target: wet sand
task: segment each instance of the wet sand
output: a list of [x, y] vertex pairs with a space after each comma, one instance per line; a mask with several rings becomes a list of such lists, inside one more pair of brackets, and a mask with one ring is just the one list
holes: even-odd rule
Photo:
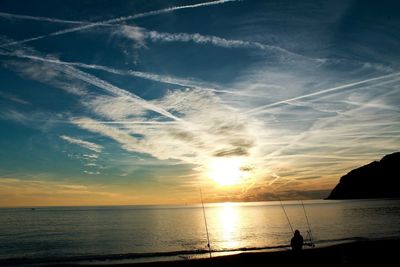
[[[310, 249], [305, 249], [299, 254], [295, 254], [291, 251], [259, 252], [247, 252], [234, 255], [216, 257], [211, 259], [199, 259], [159, 262], [138, 263], [110, 264], [103, 263], [96, 265], [90, 264], [78, 266], [97, 266], [152, 267], [186, 267], [209, 266], [249, 266], [253, 267], [258, 266], [372, 266], [382, 266], [397, 265], [400, 254], [400, 239], [386, 239], [388, 240], [360, 241]], [[72, 264], [45, 265], [48, 266], [77, 266], [77, 263]]]

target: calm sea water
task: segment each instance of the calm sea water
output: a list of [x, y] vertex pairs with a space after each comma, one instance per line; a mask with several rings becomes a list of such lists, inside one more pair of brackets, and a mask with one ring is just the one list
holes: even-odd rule
[[[189, 253], [208, 256], [199, 252], [207, 249], [207, 239], [202, 208], [198, 205], [190, 206], [145, 206], [36, 208], [0, 209], [0, 262], [7, 263], [6, 259], [27, 259], [31, 260], [56, 259], [116, 259], [151, 258], [174, 255], [175, 257]], [[262, 249], [283, 248], [288, 245], [291, 235], [291, 230], [280, 202], [258, 202], [256, 203], [226, 203], [206, 205], [205, 211], [212, 250], [222, 252], [251, 249]], [[365, 200], [337, 201], [320, 200], [316, 201], [304, 201], [305, 208], [310, 224], [315, 242], [317, 246], [341, 241], [363, 238], [373, 239], [378, 238], [400, 237], [400, 200]], [[293, 227], [300, 230], [306, 238], [308, 228], [302, 204], [296, 201], [287, 201], [282, 203]]]

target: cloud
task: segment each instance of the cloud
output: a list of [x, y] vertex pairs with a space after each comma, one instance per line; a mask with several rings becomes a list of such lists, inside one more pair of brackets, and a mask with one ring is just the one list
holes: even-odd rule
[[276, 192], [259, 192], [252, 194], [250, 193], [241, 197], [239, 200], [242, 201], [277, 201], [281, 199], [290, 200], [296, 200], [294, 201], [309, 199], [321, 199], [326, 198], [329, 194], [330, 190], [324, 189], [318, 189], [314, 190], [288, 190]]
[[0, 114], [0, 118], [8, 120], [10, 120], [24, 124], [25, 124], [28, 122], [29, 118], [24, 114], [14, 110], [9, 110], [5, 111], [1, 111]]
[[[181, 119], [169, 112], [157, 106], [126, 90], [111, 84], [95, 76], [80, 70], [72, 66], [53, 63], [59, 61], [49, 56], [47, 57], [53, 62], [49, 62], [42, 57], [33, 55], [27, 55], [21, 50], [14, 54], [14, 55], [29, 59], [36, 60], [40, 58], [39, 62], [32, 63], [22, 62], [10, 62], [5, 66], [18, 69], [23, 74], [28, 76], [33, 79], [48, 83], [72, 93], [80, 95], [85, 95], [86, 93], [82, 88], [79, 83], [84, 82], [97, 87], [113, 95], [128, 98], [137, 105], [142, 107], [145, 109], [156, 112], [173, 120], [179, 121]], [[69, 80], [77, 79], [73, 82], [79, 81], [78, 86], [65, 82]], [[67, 77], [65, 79], [65, 73]]]
[[71, 137], [65, 135], [61, 135], [60, 138], [72, 144], [75, 144], [85, 148], [93, 151], [99, 153], [102, 151], [103, 147], [103, 146], [96, 144], [92, 142], [86, 141], [79, 139]]
[[72, 119], [72, 123], [73, 123], [84, 129], [97, 133], [99, 133], [110, 138], [119, 143], [123, 146], [123, 148], [129, 151], [144, 152], [146, 151], [145, 144], [144, 146], [143, 142], [133, 137], [127, 133], [117, 128], [108, 126], [101, 123], [99, 123], [92, 119], [88, 118], [78, 118]]
[[24, 100], [13, 94], [6, 93], [4, 92], [0, 92], [0, 97], [4, 98], [5, 99], [10, 100], [16, 103], [25, 105], [29, 105], [30, 103], [28, 101]]
[[87, 93], [87, 89], [85, 85], [78, 81], [69, 78], [65, 76], [58, 65], [49, 63], [33, 62], [11, 61], [7, 61], [2, 65], [9, 69], [15, 70], [25, 77], [45, 83], [61, 89], [71, 94], [81, 96], [85, 96]]
[[[135, 26], [121, 25], [122, 21], [168, 12], [172, 9], [163, 9], [95, 23], [83, 22], [79, 26], [32, 39], [106, 26], [111, 32], [132, 40], [134, 45], [146, 54], [152, 54], [145, 42], [184, 42], [188, 45], [200, 45], [236, 49], [239, 57], [249, 51], [265, 51], [252, 54], [252, 58], [238, 67], [239, 71], [217, 84], [190, 77], [177, 77], [155, 73], [116, 68], [106, 65], [62, 61], [57, 57], [41, 54], [18, 45], [19, 41], [4, 41], [5, 45], [13, 43], [14, 52], [10, 46], [0, 52], [5, 57], [17, 57], [24, 60], [5, 61], [5, 65], [27, 77], [59, 88], [72, 94], [80, 105], [74, 114], [68, 113], [70, 125], [106, 138], [124, 150], [124, 159], [112, 159], [131, 167], [136, 164], [151, 170], [168, 165], [179, 171], [170, 176], [158, 170], [156, 181], [178, 184], [187, 188], [196, 186], [206, 176], [205, 169], [213, 160], [237, 158], [244, 162], [239, 169], [253, 178], [245, 181], [245, 189], [221, 196], [211, 185], [209, 193], [219, 199], [228, 198], [264, 200], [269, 192], [278, 193], [285, 191], [287, 196], [294, 196], [300, 190], [318, 191], [333, 185], [342, 173], [396, 148], [400, 140], [399, 121], [399, 75], [394, 60], [392, 65], [374, 61], [379, 55], [373, 51], [374, 57], [356, 56], [370, 62], [364, 62], [347, 53], [342, 53], [341, 39], [329, 40], [321, 46], [319, 37], [326, 29], [303, 27], [310, 31], [310, 35], [290, 32], [290, 38], [275, 31], [254, 30], [253, 26], [261, 20], [276, 22], [280, 18], [253, 17], [237, 22], [238, 27], [225, 36], [249, 36], [244, 39], [203, 34], [200, 28], [193, 33], [156, 31]], [[162, 95], [157, 93], [158, 98], [146, 99], [132, 93], [143, 89], [118, 86], [110, 80], [99, 77], [116, 77], [107, 74], [123, 75], [129, 85], [136, 85], [134, 77], [162, 83]], [[97, 152], [78, 157], [84, 164], [84, 172], [89, 175], [97, 175]], [[192, 70], [203, 68], [202, 76], [218, 74], [218, 70], [203, 66], [192, 66], [190, 61], [181, 63]], [[56, 19], [15, 15], [14, 19], [26, 19], [58, 23], [65, 23]], [[22, 121], [27, 113], [3, 111], [2, 116]], [[302, 19], [295, 17], [290, 20], [291, 25], [298, 23], [295, 28], [304, 26]], [[126, 174], [130, 179], [132, 169], [119, 170], [118, 174]], [[182, 166], [188, 166], [190, 174], [179, 173]], [[242, 64], [232, 60], [221, 64]], [[23, 104], [18, 100], [7, 97], [12, 102]], [[181, 8], [197, 8], [195, 4]], [[334, 32], [332, 38], [342, 34]], [[353, 46], [343, 50], [354, 50]], [[108, 60], [100, 57], [99, 62]], [[307, 23], [315, 21], [314, 16]], [[265, 54], [272, 55], [266, 60]]]
[[128, 98], [137, 105], [160, 114], [173, 120], [182, 120], [171, 113], [132, 93], [127, 90], [120, 88], [105, 81], [95, 76], [76, 69], [70, 66], [68, 66], [63, 68], [63, 72], [69, 76], [88, 83], [102, 89], [111, 94], [120, 97], [124, 97]]
[[111, 124], [89, 118], [76, 118], [71, 121], [79, 127], [108, 137], [121, 144], [122, 148], [128, 151], [148, 154], [160, 160], [173, 159], [183, 163], [204, 166], [212, 157], [233, 156], [239, 156], [251, 158], [251, 150], [257, 146], [257, 141], [251, 129], [256, 126], [252, 124], [251, 120], [241, 116], [239, 112], [234, 111], [220, 102], [219, 98], [212, 93], [194, 89], [187, 89], [178, 91], [170, 91], [163, 98], [151, 101], [156, 105], [172, 113], [178, 114], [183, 119], [174, 123], [159, 123], [155, 122], [129, 124], [129, 117], [134, 116], [138, 119], [146, 122], [146, 115], [140, 112], [130, 113], [124, 112], [135, 108], [133, 104], [117, 98], [111, 97], [106, 98], [107, 105], [102, 102], [89, 103], [91, 110], [97, 114], [107, 118]]
[[101, 173], [98, 171], [94, 171], [96, 172], [84, 170], [83, 172], [89, 175], [98, 175]]
[[123, 25], [115, 31], [114, 34], [121, 35], [135, 41], [136, 45], [134, 46], [137, 48], [145, 47], [145, 39], [149, 39], [153, 42], [191, 42], [202, 45], [208, 44], [220, 47], [229, 48], [243, 48], [260, 50], [279, 55], [282, 60], [284, 55], [289, 58], [296, 58], [310, 60], [318, 62], [323, 62], [326, 60], [310, 58], [287, 50], [281, 47], [249, 41], [225, 39], [221, 37], [208, 35], [203, 35], [199, 33], [170, 33], [154, 31], [150, 31], [140, 27]]
[[90, 159], [97, 159], [98, 157], [98, 155], [96, 154], [83, 154], [83, 157]]
[[245, 149], [241, 147], [235, 147], [237, 148], [227, 149], [222, 149], [217, 151], [212, 155], [216, 157], [237, 156], [246, 156], [248, 155], [248, 151]]
[[[81, 103], [94, 117], [77, 117], [70, 119], [72, 123], [80, 128], [112, 139], [128, 152], [145, 154], [160, 160], [172, 160], [178, 164], [192, 164], [194, 173], [198, 176], [204, 175], [206, 166], [213, 158], [224, 157], [239, 157], [243, 159], [242, 169], [255, 177], [241, 197], [251, 196], [268, 189], [283, 190], [310, 187], [318, 189], [317, 184], [330, 186], [335, 178], [334, 173], [341, 169], [346, 170], [351, 169], [360, 161], [372, 157], [361, 148], [352, 147], [352, 156], [345, 156], [349, 147], [360, 138], [379, 137], [379, 141], [365, 141], [364, 144], [377, 147], [382, 151], [394, 146], [398, 137], [397, 125], [392, 121], [384, 125], [384, 130], [377, 128], [376, 119], [387, 115], [375, 112], [384, 110], [391, 118], [399, 110], [388, 102], [390, 91], [385, 86], [396, 83], [397, 73], [351, 82], [321, 90], [307, 88], [307, 76], [304, 76], [295, 84], [298, 88], [289, 92], [285, 89], [293, 83], [280, 77], [268, 76], [272, 83], [280, 86], [271, 86], [267, 93], [257, 89], [243, 89], [243, 85], [252, 84], [257, 77], [238, 86], [232, 85], [243, 95], [252, 94], [251, 101], [260, 99], [264, 102], [271, 102], [264, 114], [264, 109], [256, 110], [256, 102], [246, 101], [235, 103], [227, 95], [198, 87], [184, 88], [169, 91], [160, 98], [152, 100], [141, 99], [127, 91], [110, 83], [77, 69], [83, 67], [122, 73], [124, 71], [102, 66], [63, 62], [53, 57], [27, 54], [20, 51], [19, 56], [42, 63], [42, 70], [48, 68], [53, 70], [48, 75], [43, 76], [27, 63], [9, 64], [30, 77], [62, 88], [66, 84], [58, 81], [84, 82], [102, 89], [81, 95]], [[168, 79], [164, 76], [137, 72], [138, 76], [146, 76], [150, 79]], [[316, 172], [326, 179], [309, 179]], [[389, 131], [393, 132], [386, 141], [382, 141], [383, 135]], [[84, 170], [87, 175], [97, 175], [97, 170]], [[267, 95], [275, 90], [286, 91], [279, 95]], [[285, 178], [274, 180], [271, 172]], [[273, 100], [285, 94], [289, 95], [282, 100]], [[288, 72], [286, 77], [297, 78], [293, 73]], [[299, 119], [299, 113], [307, 116], [306, 120]], [[189, 80], [173, 80], [174, 82], [192, 82]], [[244, 110], [255, 110], [254, 113], [245, 113]], [[364, 116], [372, 121], [363, 120]], [[374, 96], [372, 92], [381, 92]], [[286, 105], [276, 104], [280, 101]], [[327, 154], [333, 158], [326, 158]]]
[[124, 120], [128, 122], [130, 120], [136, 118], [140, 118], [146, 115], [146, 109], [141, 106], [137, 105], [136, 101], [133, 101], [131, 97], [125, 96], [98, 96], [84, 104], [94, 112], [102, 116], [102, 117], [116, 121], [120, 121]]
[[145, 47], [145, 34], [143, 28], [133, 26], [129, 26], [123, 25], [125, 26], [121, 26], [119, 30], [116, 33], [120, 35], [122, 35], [130, 39], [135, 41], [135, 48], [138, 48]]
[[257, 42], [253, 42], [238, 40], [230, 40], [223, 38], [215, 36], [202, 35], [198, 33], [191, 34], [185, 33], [163, 33], [155, 31], [149, 31], [147, 34], [147, 38], [151, 39], [154, 43], [155, 41], [170, 42], [193, 42], [197, 44], [211, 44], [215, 46], [223, 47], [228, 48], [248, 48], [264, 50], [277, 53], [282, 54], [299, 57], [304, 57], [304, 56], [294, 53], [280, 47], [269, 45], [264, 44]]

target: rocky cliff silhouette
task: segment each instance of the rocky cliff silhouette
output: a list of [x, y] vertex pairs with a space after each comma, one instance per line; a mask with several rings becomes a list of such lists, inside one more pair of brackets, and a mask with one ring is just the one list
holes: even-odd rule
[[332, 191], [327, 199], [349, 199], [372, 198], [400, 198], [400, 152], [396, 152], [385, 156], [379, 161], [375, 161], [361, 167], [353, 170], [341, 177], [340, 181]]

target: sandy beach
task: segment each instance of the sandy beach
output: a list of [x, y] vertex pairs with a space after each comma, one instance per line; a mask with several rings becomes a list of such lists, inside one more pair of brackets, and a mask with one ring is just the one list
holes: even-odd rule
[[259, 252], [247, 252], [234, 255], [216, 257], [211, 259], [200, 259], [143, 263], [105, 264], [88, 264], [84, 265], [75, 263], [71, 264], [56, 265], [52, 264], [46, 266], [114, 266], [154, 267], [163, 267], [176, 266], [180, 267], [213, 266], [245, 266], [251, 264], [251, 266], [346, 266], [357, 266], [392, 265], [398, 261], [397, 251], [400, 246], [400, 239], [385, 239], [387, 240], [361, 241], [340, 244], [303, 250], [298, 256], [291, 251]]

